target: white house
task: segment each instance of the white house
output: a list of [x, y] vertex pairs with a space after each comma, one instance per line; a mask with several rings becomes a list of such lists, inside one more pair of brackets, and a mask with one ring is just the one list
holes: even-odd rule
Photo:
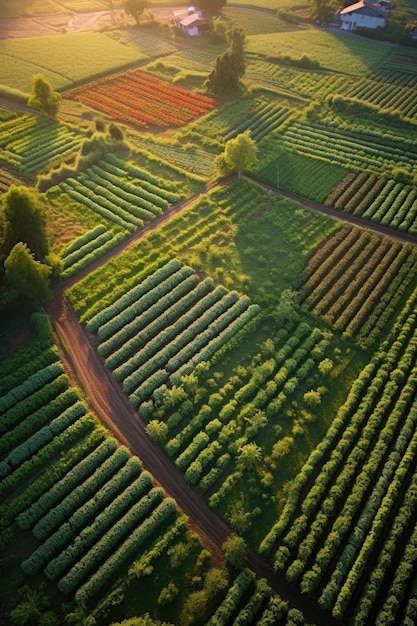
[[208, 22], [202, 15], [201, 11], [196, 10], [193, 6], [187, 9], [183, 9], [172, 11], [172, 24], [188, 35], [193, 36], [197, 36], [206, 32], [209, 26]]
[[387, 8], [388, 3], [384, 2], [375, 2], [371, 0], [360, 0], [354, 4], [348, 6], [340, 11], [337, 17], [341, 23], [341, 29], [347, 31], [353, 31], [360, 27], [365, 28], [374, 29], [379, 27], [384, 28], [386, 24], [389, 8]]

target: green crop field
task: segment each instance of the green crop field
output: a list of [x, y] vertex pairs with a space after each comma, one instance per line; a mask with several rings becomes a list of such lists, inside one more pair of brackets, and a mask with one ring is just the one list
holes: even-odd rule
[[392, 53], [390, 48], [381, 44], [350, 37], [349, 35], [332, 33], [314, 30], [254, 35], [248, 37], [247, 51], [266, 56], [276, 56], [280, 54], [286, 54], [297, 59], [306, 54], [312, 59], [319, 62], [322, 68], [350, 75], [362, 75], [370, 71], [377, 70]]
[[[416, 624], [417, 410], [417, 250], [417, 95], [416, 47], [385, 44], [309, 23], [309, 7], [290, 0], [248, 0], [222, 9], [224, 25], [242, 28], [246, 36], [241, 91], [206, 93], [205, 81], [229, 44], [210, 37], [188, 37], [158, 22], [136, 25], [132, 16], [100, 32], [0, 39], [0, 258], [0, 436], [0, 622], [11, 626], [155, 624], [174, 626], [252, 626], [338, 623], [348, 626]], [[38, 228], [28, 220], [21, 242], [28, 242], [45, 227], [53, 295], [32, 312], [27, 303], [41, 270], [37, 258], [23, 252], [27, 270], [12, 274], [15, 261], [13, 199], [27, 192]], [[51, 14], [58, 25], [60, 12], [121, 9], [123, 0], [18, 0], [0, 3], [0, 18]], [[61, 96], [56, 118], [23, 108], [36, 73], [42, 73]], [[257, 156], [241, 175], [224, 176], [220, 155], [243, 133], [252, 140]], [[414, 0], [394, 8], [396, 19], [407, 20], [415, 8]]]
[[[146, 58], [144, 54], [120, 44], [104, 34], [98, 33], [77, 33], [37, 38], [0, 40], [0, 83], [27, 93], [30, 93], [33, 74], [41, 72], [58, 89], [67, 88], [75, 82], [112, 70], [116, 71], [134, 62], [140, 61]], [[36, 56], [32, 53], [36, 45]]]

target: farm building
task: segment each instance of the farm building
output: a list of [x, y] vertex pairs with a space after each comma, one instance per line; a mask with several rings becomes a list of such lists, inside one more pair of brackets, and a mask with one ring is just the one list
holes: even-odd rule
[[198, 36], [203, 34], [208, 31], [209, 25], [208, 20], [203, 17], [201, 11], [197, 11], [194, 7], [190, 7], [187, 9], [177, 10], [172, 13], [172, 24], [181, 30], [181, 31], [190, 36]]
[[371, 0], [359, 0], [359, 1], [339, 11], [335, 18], [340, 24], [341, 30], [353, 31], [359, 28], [365, 28], [374, 29], [379, 27], [384, 28], [386, 24], [390, 3], [385, 1], [379, 2], [374, 2]]

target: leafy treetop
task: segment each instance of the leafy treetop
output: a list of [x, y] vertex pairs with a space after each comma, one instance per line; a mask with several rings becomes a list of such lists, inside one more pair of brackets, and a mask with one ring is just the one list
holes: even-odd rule
[[215, 13], [220, 11], [226, 4], [226, 0], [196, 0], [195, 5], [203, 11], [210, 13]]
[[42, 74], [36, 74], [33, 78], [33, 82], [32, 93], [28, 100], [28, 106], [33, 108], [50, 117], [55, 118], [58, 112], [61, 98], [61, 96], [58, 92], [54, 91], [52, 87]]
[[48, 297], [49, 293], [48, 285], [51, 272], [51, 268], [35, 260], [32, 255], [26, 244], [20, 242], [15, 245], [4, 263], [6, 284], [10, 290], [14, 292], [28, 303], [30, 307], [37, 308]]
[[227, 175], [234, 172], [238, 173], [239, 180], [244, 170], [252, 166], [256, 163], [257, 159], [258, 148], [255, 141], [251, 138], [249, 129], [227, 142], [225, 146], [224, 152], [219, 155], [216, 160], [216, 167], [221, 175]]
[[4, 235], [1, 244], [1, 251], [7, 256], [15, 245], [19, 242], [26, 243], [37, 260], [43, 261], [47, 255], [49, 249], [46, 216], [38, 195], [33, 191], [23, 186], [17, 185], [11, 185], [8, 191], [5, 195], [2, 209], [4, 226]]
[[139, 24], [140, 18], [146, 8], [148, 8], [149, 4], [148, 0], [126, 0], [124, 4], [124, 9], [126, 14], [134, 18], [137, 24]]

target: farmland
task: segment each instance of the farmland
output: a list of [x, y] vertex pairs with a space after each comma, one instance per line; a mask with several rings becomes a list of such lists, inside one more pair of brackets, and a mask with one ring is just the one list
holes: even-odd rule
[[[0, 40], [0, 89], [0, 192], [17, 185], [29, 187], [44, 209], [53, 277], [51, 297], [34, 313], [27, 313], [22, 298], [0, 286], [0, 513], [2, 573], [0, 622], [15, 625], [28, 606], [36, 607], [35, 623], [114, 624], [138, 617], [180, 626], [232, 624], [411, 625], [416, 621], [415, 559], [416, 539], [416, 301], [417, 297], [416, 54], [413, 46], [391, 46], [306, 23], [307, 8], [285, 1], [277, 18], [270, 0], [256, 0], [249, 11], [229, 4], [223, 11], [225, 21], [246, 31], [244, 87], [238, 96], [207, 93], [203, 83], [226, 44], [206, 38], [182, 38], [166, 24], [120, 19], [100, 32], [56, 34], [44, 37]], [[258, 149], [257, 162], [242, 175], [220, 178], [215, 162], [227, 143], [246, 131]], [[31, 90], [32, 76], [41, 71], [62, 97], [56, 119], [21, 108]], [[105, 0], [21, 2], [15, 12], [50, 12], [57, 20], [63, 6], [90, 11], [108, 8]]]

